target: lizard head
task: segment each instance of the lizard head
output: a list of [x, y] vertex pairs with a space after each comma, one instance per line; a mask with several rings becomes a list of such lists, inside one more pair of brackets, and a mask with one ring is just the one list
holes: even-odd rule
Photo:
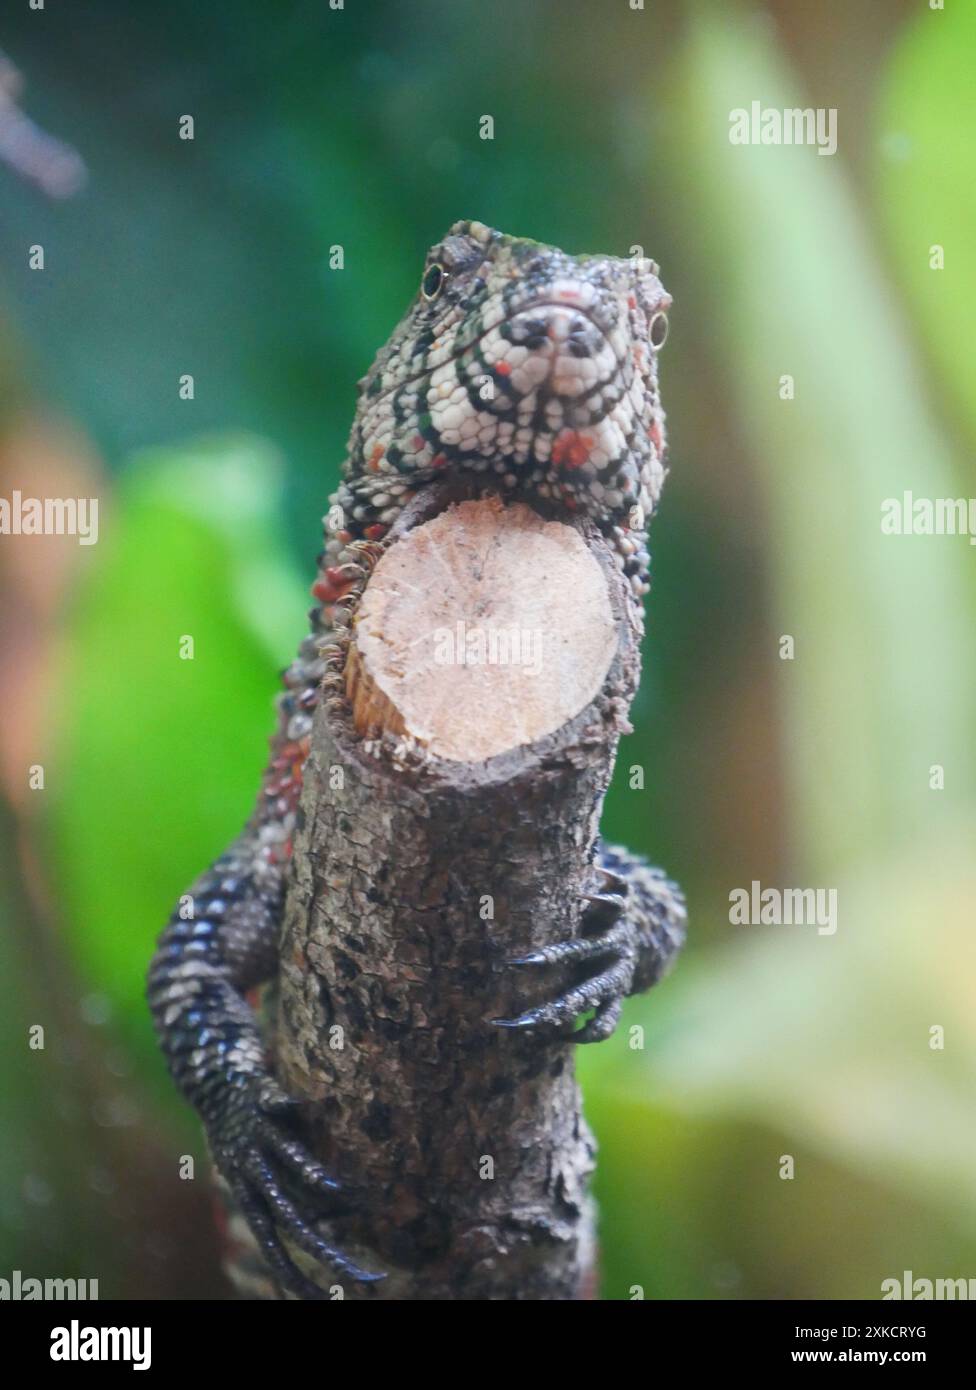
[[643, 257], [573, 256], [533, 241], [502, 235], [477, 222], [459, 222], [428, 252], [414, 301], [362, 381], [350, 445], [347, 480], [357, 479], [359, 494], [393, 498], [444, 469], [488, 474], [499, 487], [592, 516], [609, 532], [642, 531], [656, 503], [665, 474], [664, 418], [657, 387], [657, 355], [665, 340], [670, 299], [659, 281], [655, 263]]

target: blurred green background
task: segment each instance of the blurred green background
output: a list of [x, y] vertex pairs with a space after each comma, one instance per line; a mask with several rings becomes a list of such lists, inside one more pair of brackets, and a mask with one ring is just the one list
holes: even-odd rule
[[[172, 901], [248, 815], [262, 764], [277, 673], [301, 636], [322, 511], [338, 476], [358, 379], [415, 290], [426, 248], [459, 216], [579, 251], [652, 254], [675, 301], [662, 371], [673, 471], [651, 534], [654, 569], [644, 678], [605, 813], [605, 831], [665, 865], [688, 890], [692, 936], [673, 977], [624, 1016], [647, 1029], [644, 1050], [630, 1050], [627, 1029], [579, 1060], [598, 1140], [604, 1296], [709, 1298], [879, 1297], [885, 1277], [976, 1277], [973, 643], [976, 555], [963, 536], [882, 536], [881, 504], [888, 496], [967, 497], [976, 490], [974, 83], [976, 9], [916, 0], [784, 0], [763, 5], [612, 0], [374, 3], [83, 3], [4, 15], [6, 134], [17, 109], [82, 155], [89, 177], [73, 198], [53, 199], [0, 163], [0, 495], [100, 496], [101, 539], [89, 549], [63, 538], [0, 538], [0, 1027], [3, 1143], [0, 1152], [0, 1274], [99, 1277], [102, 1296], [223, 1297], [206, 1183], [179, 1183], [175, 1155], [201, 1151], [199, 1129], [166, 1080], [141, 997], [145, 965]], [[838, 108], [839, 151], [729, 144], [729, 111], [751, 104]], [[730, 926], [727, 895], [751, 884], [837, 888], [840, 928]], [[181, 634], [194, 634], [196, 660], [176, 659]], [[29, 246], [44, 246], [44, 271], [28, 269]], [[181, 115], [195, 117], [194, 141], [177, 138]], [[47, 1046], [31, 1051], [27, 1029], [40, 1023]], [[181, 374], [194, 375], [195, 399], [179, 399]], [[345, 269], [329, 270], [331, 245], [345, 247]], [[494, 116], [495, 140], [479, 139], [481, 115]], [[781, 635], [795, 638], [795, 659], [780, 660]], [[945, 269], [930, 269], [931, 246], [945, 247]]]

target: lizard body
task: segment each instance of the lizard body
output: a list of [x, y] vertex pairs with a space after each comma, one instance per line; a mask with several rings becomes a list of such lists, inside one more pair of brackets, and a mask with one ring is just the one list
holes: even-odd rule
[[[173, 1078], [204, 1121], [216, 1163], [247, 1219], [281, 1288], [304, 1298], [325, 1295], [294, 1266], [281, 1236], [353, 1280], [374, 1278], [328, 1244], [314, 1228], [316, 1209], [327, 1205], [338, 1187], [293, 1135], [289, 1122], [292, 1103], [271, 1074], [248, 991], [273, 976], [299, 797], [315, 707], [334, 681], [335, 640], [395, 518], [421, 485], [453, 470], [552, 511], [585, 512], [605, 531], [637, 604], [648, 588], [645, 531], [665, 478], [664, 418], [657, 387], [657, 353], [666, 336], [668, 298], [651, 260], [571, 256], [534, 242], [501, 235], [476, 222], [460, 222], [429, 252], [417, 297], [361, 382], [343, 475], [326, 519], [326, 539], [312, 591], [311, 629], [283, 679], [270, 755], [254, 812], [240, 835], [185, 895], [193, 911], [174, 910], [149, 969], [148, 995], [157, 1032]], [[684, 908], [680, 892], [659, 872], [622, 850], [600, 846], [595, 887], [582, 911], [582, 935], [511, 963], [517, 967], [577, 964], [584, 977], [572, 990], [512, 1020], [494, 1020], [498, 1026], [567, 1035], [581, 1012], [596, 1010], [573, 1040], [597, 1041], [614, 1030], [625, 995], [646, 988], [662, 975], [683, 940]]]

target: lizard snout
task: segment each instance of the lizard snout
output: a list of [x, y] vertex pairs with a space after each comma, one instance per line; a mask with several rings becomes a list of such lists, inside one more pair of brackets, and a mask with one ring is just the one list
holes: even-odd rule
[[571, 400], [582, 397], [613, 375], [617, 367], [617, 359], [605, 333], [588, 313], [570, 303], [553, 300], [531, 304], [515, 313], [501, 326], [501, 335], [509, 346], [505, 353], [516, 387], [531, 389], [544, 386], [549, 395]]

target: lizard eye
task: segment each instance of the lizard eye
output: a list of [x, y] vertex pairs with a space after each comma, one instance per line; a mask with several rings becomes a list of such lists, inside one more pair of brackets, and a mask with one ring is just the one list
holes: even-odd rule
[[668, 334], [668, 316], [662, 312], [658, 312], [652, 317], [649, 327], [649, 338], [652, 348], [657, 351], [663, 347]]
[[447, 272], [441, 264], [435, 262], [429, 266], [425, 272], [421, 285], [421, 294], [424, 301], [431, 302], [437, 298], [447, 280]]

